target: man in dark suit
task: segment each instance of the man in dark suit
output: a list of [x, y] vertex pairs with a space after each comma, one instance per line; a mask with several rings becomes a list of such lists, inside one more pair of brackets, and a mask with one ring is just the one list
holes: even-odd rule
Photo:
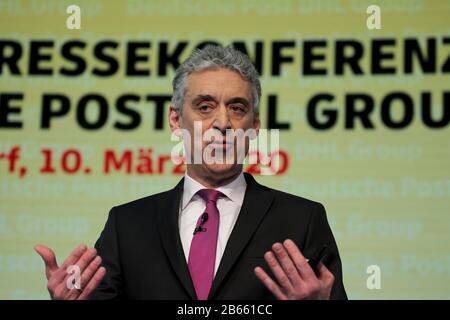
[[[44, 246], [34, 247], [45, 261], [49, 292], [54, 299], [111, 299], [115, 298], [146, 299], [346, 299], [338, 250], [326, 218], [325, 209], [321, 204], [260, 185], [250, 174], [244, 174], [241, 156], [248, 153], [248, 137], [244, 136], [242, 145], [236, 136], [228, 137], [228, 130], [258, 131], [260, 127], [259, 108], [261, 89], [257, 73], [247, 56], [231, 48], [209, 46], [195, 52], [177, 69], [173, 83], [173, 97], [169, 115], [169, 122], [173, 132], [182, 132], [186, 151], [186, 173], [183, 179], [171, 190], [115, 207], [111, 210], [104, 229], [94, 248], [80, 245], [59, 268], [52, 250]], [[81, 273], [81, 288], [67, 286], [67, 270], [70, 265], [77, 265]], [[315, 268], [310, 266], [307, 259], [313, 257], [323, 246], [327, 246], [327, 258]], [[202, 135], [200, 143], [195, 137], [198, 127]], [[201, 161], [193, 159], [199, 150]], [[210, 133], [207, 140], [204, 132]]]

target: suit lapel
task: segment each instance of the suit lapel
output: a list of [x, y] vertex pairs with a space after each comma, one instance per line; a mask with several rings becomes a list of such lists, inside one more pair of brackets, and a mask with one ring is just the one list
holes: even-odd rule
[[183, 189], [184, 177], [176, 186], [176, 187], [167, 193], [167, 199], [160, 204], [158, 215], [159, 213], [159, 231], [163, 246], [166, 252], [166, 254], [175, 272], [191, 299], [196, 299], [195, 290], [192, 283], [183, 250], [179, 234], [178, 221], [180, 200], [182, 195]]
[[235, 225], [228, 241], [218, 269], [209, 295], [209, 299], [213, 299], [218, 289], [225, 278], [254, 233], [271, 205], [273, 200], [273, 196], [269, 188], [259, 185], [250, 174], [244, 173], [247, 184], [246, 191], [242, 207]]

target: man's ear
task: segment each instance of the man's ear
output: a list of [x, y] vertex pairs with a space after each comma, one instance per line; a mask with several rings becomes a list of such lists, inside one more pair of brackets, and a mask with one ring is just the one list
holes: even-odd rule
[[181, 127], [181, 118], [180, 111], [179, 111], [172, 105], [170, 105], [169, 112], [169, 122], [170, 128], [172, 132], [177, 129], [180, 129]]
[[261, 125], [260, 117], [259, 116], [259, 112], [257, 113], [255, 113], [254, 118], [253, 124], [253, 128], [255, 129], [257, 134], [259, 134], [259, 130]]

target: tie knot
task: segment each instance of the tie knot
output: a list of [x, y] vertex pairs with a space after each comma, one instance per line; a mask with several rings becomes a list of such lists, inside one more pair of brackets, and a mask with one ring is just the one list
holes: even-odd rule
[[217, 200], [219, 196], [223, 195], [221, 192], [214, 189], [202, 189], [198, 191], [198, 193], [204, 200], [207, 203], [211, 201], [211, 202], [216, 203]]

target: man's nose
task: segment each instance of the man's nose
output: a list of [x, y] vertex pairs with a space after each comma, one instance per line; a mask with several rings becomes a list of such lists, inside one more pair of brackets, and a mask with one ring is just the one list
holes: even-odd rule
[[215, 117], [214, 123], [213, 125], [215, 129], [220, 130], [225, 136], [226, 130], [227, 129], [231, 129], [231, 124], [228, 112], [226, 107], [224, 106], [220, 106], [219, 110], [216, 112]]

